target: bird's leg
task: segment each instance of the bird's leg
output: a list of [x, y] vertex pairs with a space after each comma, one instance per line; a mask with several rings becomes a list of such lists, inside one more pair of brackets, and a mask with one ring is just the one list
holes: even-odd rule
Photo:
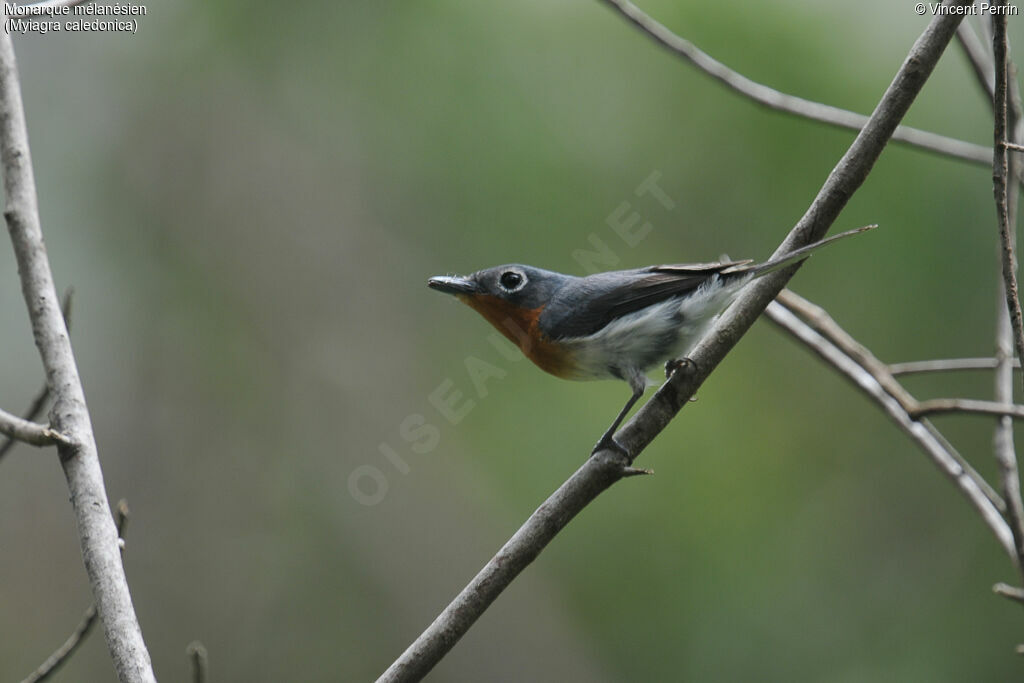
[[633, 389], [633, 394], [626, 403], [613, 422], [598, 441], [591, 453], [592, 455], [600, 450], [607, 449], [619, 452], [629, 459], [630, 453], [614, 439], [614, 434], [629, 411], [636, 402], [643, 395], [644, 388], [642, 384], [638, 386], [631, 382]]

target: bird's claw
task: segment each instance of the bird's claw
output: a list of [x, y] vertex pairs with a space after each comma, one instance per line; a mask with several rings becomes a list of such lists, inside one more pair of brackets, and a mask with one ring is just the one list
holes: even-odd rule
[[665, 367], [665, 373], [666, 379], [669, 379], [677, 372], [684, 369], [691, 370], [697, 370], [697, 363], [688, 357], [666, 360]]

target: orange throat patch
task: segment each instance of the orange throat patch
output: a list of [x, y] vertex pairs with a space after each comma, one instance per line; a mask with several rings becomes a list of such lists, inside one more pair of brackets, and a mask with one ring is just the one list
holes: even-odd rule
[[457, 298], [475, 310], [522, 351], [524, 355], [544, 371], [561, 378], [573, 378], [576, 368], [571, 356], [563, 346], [551, 340], [539, 330], [538, 320], [543, 310], [543, 306], [533, 309], [520, 308], [498, 297], [487, 294], [472, 295], [468, 294], [457, 294]]

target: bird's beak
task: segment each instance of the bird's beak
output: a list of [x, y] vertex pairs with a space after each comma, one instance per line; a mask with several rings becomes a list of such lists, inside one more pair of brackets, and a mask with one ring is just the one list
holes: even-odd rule
[[476, 294], [480, 292], [479, 287], [472, 280], [463, 277], [441, 276], [435, 276], [428, 279], [428, 286], [433, 289], [446, 293], [454, 295], [465, 295]]

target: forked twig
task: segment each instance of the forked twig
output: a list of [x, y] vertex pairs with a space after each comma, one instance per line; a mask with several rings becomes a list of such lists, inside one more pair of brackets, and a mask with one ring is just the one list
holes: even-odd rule
[[806, 346], [827, 363], [836, 369], [878, 405], [896, 424], [899, 428], [919, 446], [942, 473], [949, 477], [979, 514], [1015, 564], [1017, 559], [1013, 535], [1002, 514], [1005, 504], [985, 481], [927, 420], [914, 420], [903, 401], [892, 395], [888, 388], [891, 384], [873, 363], [868, 368], [849, 353], [850, 344], [839, 345], [835, 342], [849, 335], [831, 320], [825, 334], [820, 322], [812, 326], [790, 308], [789, 303], [802, 300], [788, 289], [766, 311], [767, 317]]
[[[669, 51], [685, 60], [732, 90], [768, 108], [849, 130], [860, 131], [868, 121], [867, 116], [822, 103], [787, 94], [752, 80], [718, 61], [660, 23], [628, 0], [600, 0], [619, 13], [640, 30]], [[987, 147], [901, 125], [893, 133], [891, 140], [928, 151], [982, 165], [991, 166], [993, 153]]]

